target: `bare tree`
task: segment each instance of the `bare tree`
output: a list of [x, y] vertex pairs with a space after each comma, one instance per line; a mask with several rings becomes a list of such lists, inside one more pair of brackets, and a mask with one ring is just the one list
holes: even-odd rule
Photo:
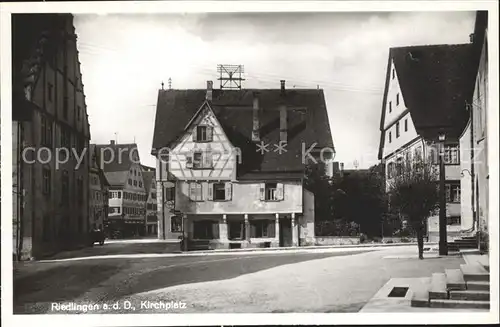
[[428, 162], [421, 160], [416, 160], [406, 159], [395, 163], [388, 169], [393, 169], [393, 177], [389, 181], [389, 198], [390, 206], [406, 218], [412, 228], [417, 234], [419, 258], [423, 260], [423, 239], [425, 231], [425, 222], [439, 207], [439, 194], [438, 173], [435, 166]]

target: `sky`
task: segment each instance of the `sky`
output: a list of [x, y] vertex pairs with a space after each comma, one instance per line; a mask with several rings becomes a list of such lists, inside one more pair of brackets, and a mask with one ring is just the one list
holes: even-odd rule
[[78, 47], [91, 132], [91, 143], [108, 143], [115, 138], [120, 143], [137, 142], [142, 163], [155, 167], [155, 159], [150, 154], [151, 150], [158, 92], [163, 80], [166, 89], [170, 77], [173, 89], [206, 88], [206, 80], [214, 80], [214, 86], [218, 86], [217, 64], [244, 64], [245, 75], [244, 88], [279, 88], [281, 79], [286, 80], [287, 88], [320, 88], [324, 90], [333, 140], [336, 151], [335, 161], [343, 162], [346, 168], [367, 168], [378, 162], [377, 156], [380, 137], [379, 126], [389, 47], [416, 45], [468, 43], [474, 26], [475, 12], [425, 12], [358, 13], [250, 13], [75, 15], [75, 26], [78, 37]]

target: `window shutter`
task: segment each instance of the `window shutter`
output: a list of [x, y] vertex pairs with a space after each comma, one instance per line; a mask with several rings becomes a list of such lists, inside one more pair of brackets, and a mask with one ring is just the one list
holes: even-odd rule
[[195, 143], [198, 139], [197, 136], [197, 132], [198, 128], [196, 125], [193, 130], [192, 137], [193, 135], [193, 140]]
[[228, 182], [226, 183], [225, 184], [225, 200], [231, 200], [232, 196], [232, 183]]
[[268, 237], [273, 238], [275, 237], [275, 222], [271, 220], [272, 221], [267, 221], [268, 223], [267, 229], [267, 233]]
[[206, 150], [203, 154], [203, 167], [206, 168], [212, 168], [212, 151], [210, 150]]
[[263, 201], [265, 200], [265, 183], [261, 183], [260, 186], [260, 200]]
[[193, 152], [191, 152], [186, 155], [186, 168], [193, 168]]
[[212, 141], [213, 139], [213, 127], [211, 126], [207, 126], [206, 130], [207, 136], [207, 141]]
[[208, 200], [213, 200], [213, 192], [214, 184], [212, 183], [208, 183]]
[[194, 200], [194, 183], [189, 183], [188, 186], [188, 192], [189, 198], [190, 200]]
[[281, 183], [277, 183], [277, 193], [276, 191], [277, 196], [277, 200], [283, 200], [284, 198], [284, 185]]
[[196, 183], [196, 186], [198, 190], [197, 196], [197, 200], [203, 201], [204, 199], [203, 192], [202, 183]]

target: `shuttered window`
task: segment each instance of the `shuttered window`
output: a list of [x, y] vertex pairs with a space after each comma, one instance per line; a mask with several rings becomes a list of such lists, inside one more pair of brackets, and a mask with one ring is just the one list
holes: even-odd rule
[[189, 197], [191, 200], [192, 201], [203, 201], [202, 186], [202, 184], [200, 183], [194, 182], [196, 183], [190, 183], [189, 186]]
[[262, 183], [260, 186], [260, 200], [263, 201], [280, 201], [284, 199], [284, 185], [281, 183]]
[[223, 182], [219, 183], [210, 183], [208, 186], [208, 200], [215, 201], [227, 201], [231, 200], [232, 196], [232, 184], [229, 182]]

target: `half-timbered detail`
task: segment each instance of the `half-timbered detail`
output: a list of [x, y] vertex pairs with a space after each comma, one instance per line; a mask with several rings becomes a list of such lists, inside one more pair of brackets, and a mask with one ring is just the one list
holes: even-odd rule
[[[158, 208], [159, 238], [173, 240], [184, 238], [189, 248], [236, 248], [292, 246], [314, 244], [314, 196], [303, 186], [304, 170], [310, 156], [317, 158], [318, 150], [326, 148], [330, 153], [334, 151], [323, 92], [319, 89], [300, 89], [286, 90], [284, 80], [279, 89], [251, 90], [212, 90], [213, 83], [209, 81], [206, 89], [182, 90], [159, 90], [152, 154], [157, 157], [157, 188], [159, 203]], [[315, 149], [311, 155], [303, 149]]]

